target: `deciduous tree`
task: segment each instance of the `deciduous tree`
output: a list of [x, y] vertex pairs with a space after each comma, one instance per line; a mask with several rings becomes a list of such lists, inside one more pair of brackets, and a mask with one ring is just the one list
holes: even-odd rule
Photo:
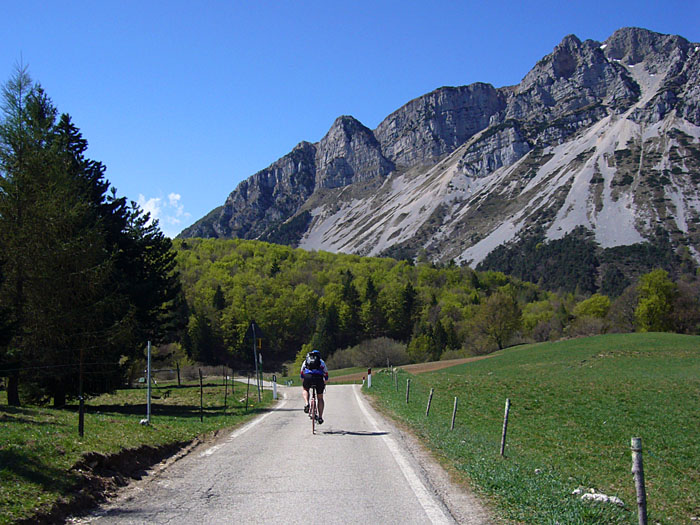
[[639, 300], [635, 312], [635, 316], [639, 330], [643, 332], [656, 332], [671, 331], [673, 327], [672, 315], [673, 305], [677, 295], [677, 285], [669, 278], [669, 274], [664, 270], [658, 269], [641, 276], [638, 287]]
[[472, 321], [473, 330], [479, 335], [493, 342], [499, 349], [503, 348], [510, 338], [518, 329], [521, 323], [521, 309], [511, 294], [501, 291], [497, 291], [487, 298], [481, 305]]

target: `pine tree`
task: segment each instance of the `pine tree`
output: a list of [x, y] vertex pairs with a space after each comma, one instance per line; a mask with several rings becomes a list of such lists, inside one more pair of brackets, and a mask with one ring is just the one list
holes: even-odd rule
[[117, 384], [124, 369], [119, 363], [124, 355], [134, 358], [147, 339], [158, 341], [163, 335], [163, 327], [176, 330], [181, 323], [175, 319], [176, 306], [181, 299], [170, 242], [135, 205], [129, 206], [112, 191], [110, 195], [102, 164], [85, 158], [87, 143], [67, 114], [61, 116], [38, 84], [33, 84], [25, 68], [19, 68], [3, 89], [3, 116], [0, 126], [0, 248], [5, 257], [4, 280], [0, 285], [0, 307], [8, 309], [16, 328], [11, 339], [0, 350], [0, 361], [14, 361], [23, 372], [9, 376], [8, 403], [19, 404], [19, 381], [31, 401], [43, 401], [53, 397], [55, 405], [62, 405], [67, 398], [78, 395], [79, 362], [89, 363], [84, 385], [86, 394], [102, 392]]
[[371, 338], [376, 338], [387, 333], [386, 327], [387, 321], [384, 312], [379, 304], [378, 299], [379, 294], [376, 288], [371, 275], [367, 280], [365, 288], [364, 301], [361, 306], [361, 319], [364, 333]]
[[339, 348], [341, 343], [340, 330], [340, 323], [338, 310], [335, 304], [330, 304], [327, 308], [323, 315], [319, 317], [316, 329], [311, 341], [312, 349], [317, 349], [324, 355], [329, 355]]
[[222, 288], [220, 284], [218, 284], [213, 297], [212, 302], [212, 306], [216, 309], [214, 310], [220, 311], [224, 309], [226, 305], [226, 303]]
[[77, 369], [60, 365], [78, 362], [82, 348], [91, 344], [87, 328], [94, 329], [93, 318], [100, 315], [99, 303], [109, 270], [110, 262], [105, 252], [95, 212], [83, 196], [82, 188], [65, 159], [71, 155], [60, 147], [55, 123], [57, 111], [39, 85], [32, 86], [26, 70], [20, 70], [5, 90], [5, 118], [0, 134], [2, 144], [2, 192], [0, 196], [0, 238], [7, 257], [8, 279], [0, 294], [13, 308], [21, 331], [10, 343], [10, 352], [18, 356], [21, 367], [28, 370], [22, 375], [31, 400], [39, 401], [52, 396], [58, 406], [64, 403], [66, 390], [71, 388]]
[[394, 320], [394, 337], [399, 340], [406, 342], [410, 340], [412, 333], [414, 324], [416, 320], [416, 313], [418, 309], [418, 298], [417, 291], [409, 281], [401, 292], [400, 303], [400, 307], [398, 311], [398, 318]]
[[345, 313], [341, 320], [341, 339], [338, 343], [340, 347], [349, 347], [354, 345], [361, 339], [363, 331], [360, 318], [361, 308], [361, 302], [359, 294], [353, 282], [354, 277], [351, 271], [347, 270], [342, 277], [342, 290], [341, 297], [345, 305], [344, 311]]

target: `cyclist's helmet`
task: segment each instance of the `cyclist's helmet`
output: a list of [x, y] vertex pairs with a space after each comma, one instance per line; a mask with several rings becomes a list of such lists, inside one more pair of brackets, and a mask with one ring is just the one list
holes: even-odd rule
[[309, 353], [312, 354], [319, 354], [320, 356], [320, 351], [318, 350], [313, 350]]

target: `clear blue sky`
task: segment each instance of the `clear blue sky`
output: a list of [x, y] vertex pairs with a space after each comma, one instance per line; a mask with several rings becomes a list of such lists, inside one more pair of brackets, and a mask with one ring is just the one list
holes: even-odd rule
[[700, 41], [700, 0], [617, 1], [420, 1], [249, 1], [15, 0], [3, 2], [0, 20], [0, 79], [6, 81], [19, 61], [28, 65], [33, 78], [41, 83], [60, 111], [69, 113], [90, 144], [88, 156], [107, 165], [107, 177], [118, 192], [156, 212], [164, 232], [172, 236], [222, 203], [239, 182], [285, 155], [301, 140], [315, 142], [322, 138], [338, 115], [352, 115], [373, 130], [384, 117], [407, 102], [440, 86], [486, 82], [498, 87], [515, 84], [569, 33], [583, 39], [604, 40], [620, 27], [636, 26]]

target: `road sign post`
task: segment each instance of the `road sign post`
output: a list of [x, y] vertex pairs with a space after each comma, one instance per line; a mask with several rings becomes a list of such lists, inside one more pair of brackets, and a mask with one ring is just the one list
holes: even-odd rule
[[146, 425], [150, 425], [151, 413], [151, 343], [152, 342], [148, 341], [147, 346], [147, 368], [146, 372], [147, 392], [147, 413], [146, 418], [141, 420], [139, 424]]
[[[260, 377], [262, 361], [262, 356], [257, 354], [258, 346], [261, 342], [260, 339], [262, 336], [262, 332], [253, 319], [250, 324], [248, 331], [248, 333], [252, 335], [253, 343], [253, 352], [255, 367], [256, 382], [257, 384], [259, 401], [261, 401], [261, 386]], [[260, 364], [260, 372], [259, 369], [259, 362]]]
[[151, 418], [151, 343], [152, 342], [148, 341], [147, 346], [147, 419], [147, 423], [145, 424], [150, 424]]

